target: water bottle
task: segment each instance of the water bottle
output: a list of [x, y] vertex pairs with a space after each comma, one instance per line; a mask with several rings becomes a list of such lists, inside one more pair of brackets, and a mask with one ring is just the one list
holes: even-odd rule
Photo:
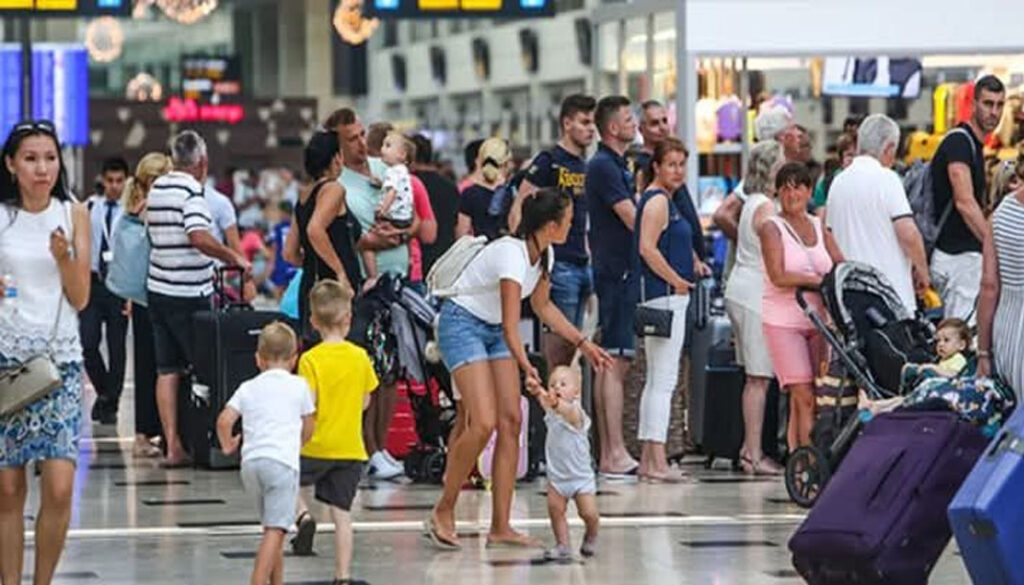
[[18, 290], [15, 277], [9, 273], [5, 273], [3, 276], [3, 302], [9, 306], [13, 306], [18, 298]]

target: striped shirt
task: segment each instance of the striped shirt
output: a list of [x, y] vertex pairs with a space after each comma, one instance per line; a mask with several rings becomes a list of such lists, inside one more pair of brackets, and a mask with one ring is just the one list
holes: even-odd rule
[[148, 284], [148, 291], [168, 296], [191, 298], [212, 295], [213, 262], [190, 243], [188, 235], [199, 230], [211, 232], [211, 213], [203, 192], [203, 187], [190, 175], [176, 171], [156, 179], [149, 193], [147, 209], [148, 231], [151, 242], [151, 251]]

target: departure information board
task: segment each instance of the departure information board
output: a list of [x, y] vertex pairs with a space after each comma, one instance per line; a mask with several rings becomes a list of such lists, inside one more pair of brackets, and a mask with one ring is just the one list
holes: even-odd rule
[[[32, 65], [32, 118], [54, 121], [62, 145], [85, 146], [89, 141], [88, 78], [88, 53], [82, 45], [70, 45], [41, 43], [33, 46]], [[16, 44], [0, 44], [0, 136], [6, 136], [12, 126], [27, 116], [23, 114], [21, 105], [23, 81], [21, 46]]]
[[132, 0], [0, 0], [0, 18], [12, 16], [22, 16], [41, 17], [52, 16], [56, 17], [93, 16], [130, 16], [132, 9]]
[[554, 0], [365, 0], [364, 9], [368, 16], [383, 18], [470, 18], [474, 17], [487, 18], [514, 18], [545, 17], [554, 16]]

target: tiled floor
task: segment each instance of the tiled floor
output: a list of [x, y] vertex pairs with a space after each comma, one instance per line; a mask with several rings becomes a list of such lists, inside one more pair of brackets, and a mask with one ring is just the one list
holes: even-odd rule
[[[786, 501], [784, 487], [777, 481], [751, 480], [727, 471], [706, 471], [698, 464], [684, 466], [693, 480], [678, 486], [604, 483], [599, 501], [604, 518], [597, 558], [567, 566], [542, 563], [539, 551], [485, 551], [482, 539], [465, 538], [466, 549], [458, 553], [436, 553], [419, 533], [420, 522], [438, 493], [434, 487], [386, 483], [364, 486], [357, 501], [355, 575], [376, 584], [444, 584], [650, 584], [677, 583], [711, 584], [800, 583], [791, 567], [785, 543], [802, 517], [801, 511]], [[243, 492], [236, 473], [161, 469], [153, 462], [132, 460], [129, 440], [110, 436], [84, 440], [80, 458], [72, 529], [56, 583], [149, 584], [245, 583], [259, 536], [254, 505]], [[318, 557], [286, 559], [286, 582], [296, 584], [330, 583], [333, 537], [327, 525], [316, 546]], [[541, 482], [520, 485], [514, 509], [517, 525], [550, 542]], [[487, 492], [466, 491], [460, 503], [461, 532], [468, 535], [485, 530], [490, 508]], [[932, 584], [969, 583], [965, 571], [950, 548], [935, 570]], [[94, 429], [95, 434], [113, 433], [113, 429]], [[572, 534], [578, 543], [580, 528], [577, 524]], [[31, 571], [29, 550], [25, 567]]]

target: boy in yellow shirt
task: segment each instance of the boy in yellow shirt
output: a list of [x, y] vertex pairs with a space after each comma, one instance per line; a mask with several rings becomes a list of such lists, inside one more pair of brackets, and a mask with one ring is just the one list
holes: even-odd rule
[[322, 280], [310, 291], [311, 323], [323, 340], [300, 357], [298, 372], [310, 385], [316, 407], [316, 424], [313, 438], [301, 449], [300, 492], [297, 521], [298, 534], [292, 542], [295, 555], [312, 555], [316, 524], [308, 509], [310, 487], [315, 489], [315, 498], [328, 505], [335, 528], [335, 585], [360, 585], [366, 582], [350, 579], [350, 572], [353, 544], [353, 533], [350, 511], [367, 457], [362, 437], [363, 412], [369, 403], [370, 395], [379, 384], [370, 359], [365, 350], [345, 340], [350, 327], [352, 296], [335, 280]]

